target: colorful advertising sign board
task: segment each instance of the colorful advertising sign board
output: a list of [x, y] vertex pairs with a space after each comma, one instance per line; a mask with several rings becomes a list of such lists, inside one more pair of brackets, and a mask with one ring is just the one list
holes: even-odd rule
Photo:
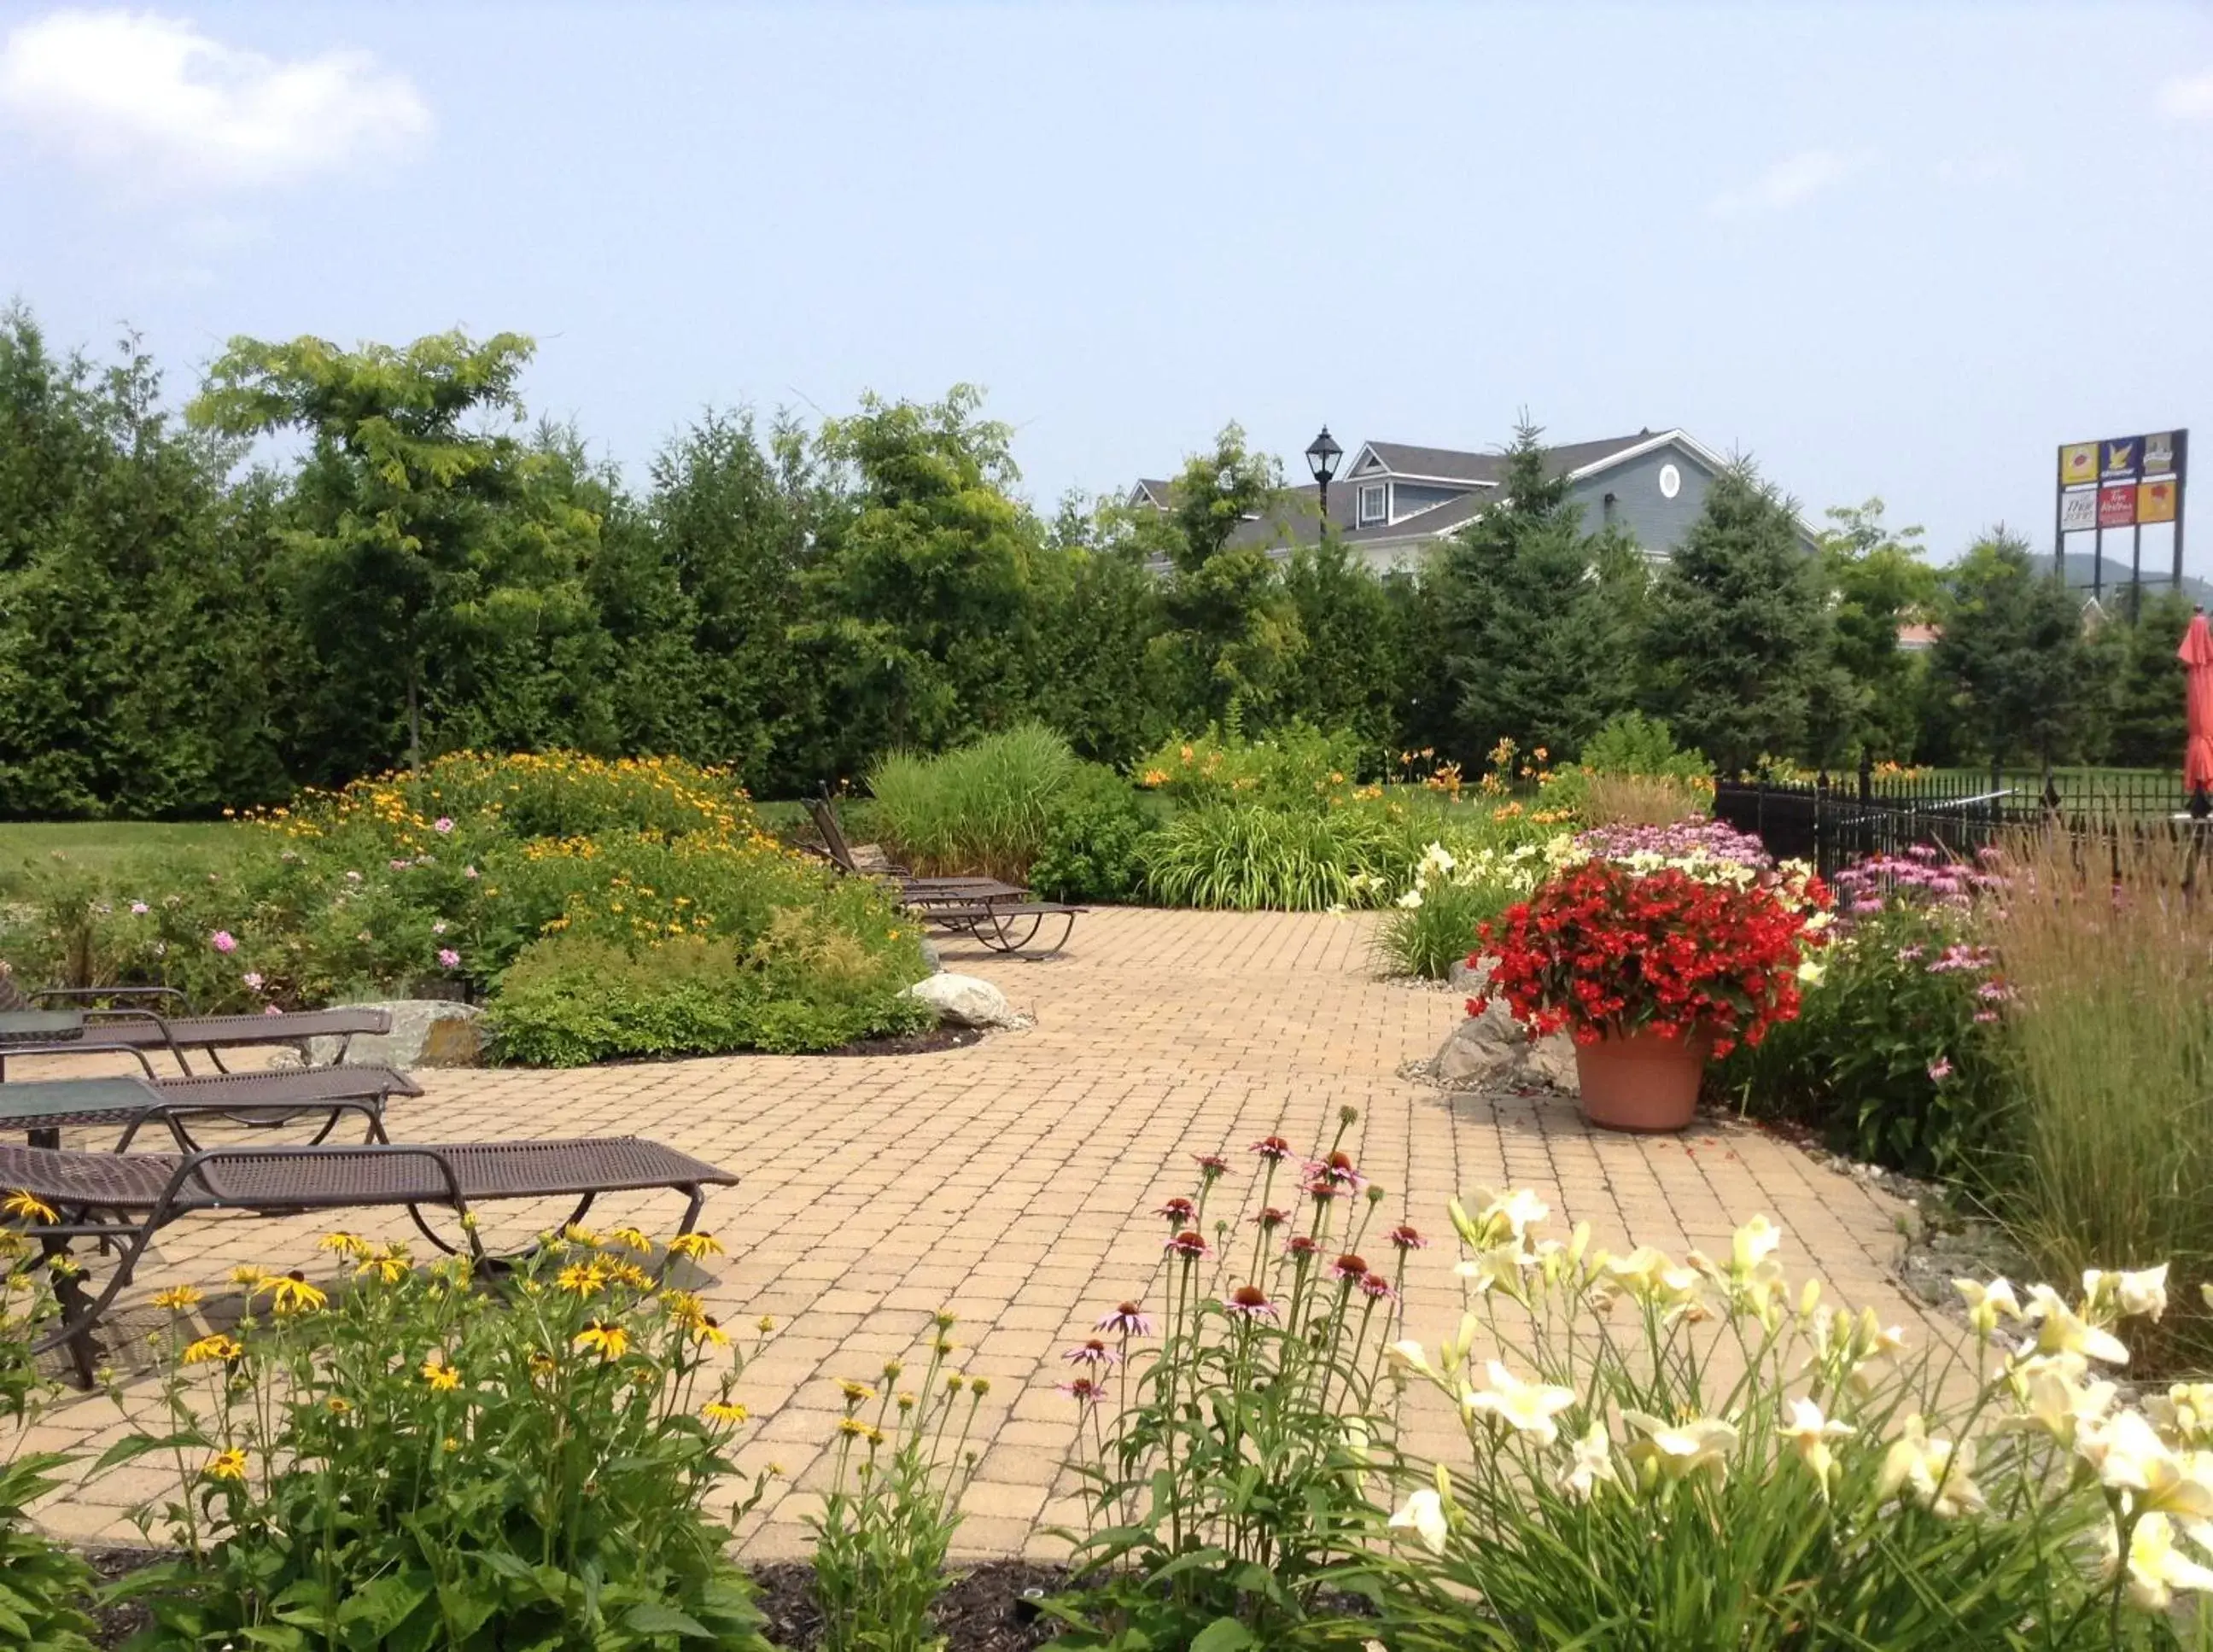
[[2174, 432], [2162, 432], [2146, 436], [2143, 439], [2142, 469], [2146, 475], [2163, 475], [2174, 473], [2176, 467], [2176, 444]]
[[2107, 481], [2131, 478], [2137, 474], [2142, 445], [2140, 438], [2108, 439], [2101, 444], [2102, 454], [2100, 471], [2100, 479]]
[[2171, 522], [2176, 521], [2178, 485], [2172, 477], [2144, 482], [2137, 485], [2135, 521], [2145, 524]]
[[2086, 485], [2097, 480], [2099, 444], [2094, 442], [2070, 444], [2062, 447], [2059, 451], [2060, 483], [2062, 486]]
[[2136, 498], [2136, 485], [2121, 484], [2100, 487], [2097, 492], [2097, 527], [2103, 528], [2131, 526], [2135, 521]]
[[2097, 525], [2097, 495], [2094, 490], [2086, 488], [2064, 493], [2061, 497], [2060, 527], [2063, 533], [2092, 531]]

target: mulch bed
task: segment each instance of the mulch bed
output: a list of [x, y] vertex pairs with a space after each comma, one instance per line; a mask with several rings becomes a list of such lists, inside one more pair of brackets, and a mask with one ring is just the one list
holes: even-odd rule
[[[1018, 1561], [998, 1561], [957, 1570], [938, 1605], [936, 1619], [950, 1652], [1027, 1652], [1054, 1637], [1055, 1625], [1033, 1610], [1031, 1601], [1066, 1587], [1064, 1570]], [[812, 1596], [813, 1568], [802, 1561], [757, 1567], [753, 1573], [760, 1591], [759, 1604], [768, 1619], [767, 1637], [789, 1652], [805, 1652], [820, 1643], [820, 1620]], [[95, 1644], [106, 1649], [118, 1648], [147, 1620], [142, 1609], [131, 1606], [96, 1613]], [[88, 1558], [103, 1580], [111, 1581], [162, 1558], [159, 1551], [139, 1549], [108, 1549], [92, 1551]]]
[[863, 1039], [819, 1053], [832, 1056], [906, 1056], [970, 1046], [981, 1041], [984, 1036], [982, 1030], [962, 1027], [942, 1027], [925, 1031]]

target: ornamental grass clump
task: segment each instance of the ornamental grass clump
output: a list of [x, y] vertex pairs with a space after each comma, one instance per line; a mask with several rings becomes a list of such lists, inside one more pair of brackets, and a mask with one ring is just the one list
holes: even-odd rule
[[1390, 1226], [1379, 1215], [1384, 1195], [1359, 1172], [1346, 1140], [1357, 1113], [1347, 1107], [1326, 1147], [1308, 1158], [1275, 1135], [1252, 1145], [1261, 1172], [1246, 1195], [1229, 1190], [1227, 1158], [1203, 1155], [1192, 1191], [1164, 1204], [1162, 1260], [1148, 1292], [1100, 1320], [1094, 1336], [1070, 1351], [1064, 1392], [1079, 1411], [1088, 1528], [1073, 1537], [1080, 1594], [1064, 1611], [1079, 1646], [1275, 1645], [1332, 1614], [1336, 1594], [1357, 1585], [1370, 1483], [1391, 1454], [1392, 1423], [1380, 1362], [1397, 1322], [1400, 1283], [1409, 1255], [1427, 1243], [1410, 1225]]
[[848, 1380], [835, 1441], [832, 1480], [820, 1512], [808, 1518], [815, 1539], [814, 1596], [822, 1614], [824, 1652], [921, 1652], [943, 1644], [934, 1631], [931, 1609], [946, 1588], [945, 1558], [960, 1520], [960, 1503], [978, 1460], [969, 1442], [991, 1381], [953, 1369], [954, 1317], [942, 1311], [936, 1316], [918, 1373], [898, 1358], [886, 1362], [874, 1383]]
[[1774, 1224], [1757, 1216], [1735, 1232], [1725, 1254], [1603, 1252], [1584, 1228], [1545, 1235], [1545, 1205], [1524, 1191], [1454, 1215], [1468, 1311], [1436, 1351], [1409, 1338], [1389, 1350], [1403, 1381], [1439, 1393], [1457, 1411], [1466, 1448], [1446, 1460], [1409, 1464], [1388, 1527], [1396, 1551], [1379, 1588], [1378, 1639], [1411, 1652], [1574, 1645], [1655, 1652], [1791, 1648], [2079, 1649], [2203, 1647], [2209, 1626], [2195, 1601], [2213, 1579], [2213, 1390], [2186, 1387], [2128, 1401], [2116, 1385], [2130, 1356], [2116, 1330], [2154, 1326], [2167, 1308], [2166, 1268], [2087, 1274], [2079, 1295], [1966, 1278], [1955, 1283], [1968, 1322], [1958, 1350], [1917, 1353], [1904, 1329], [1825, 1301], [1819, 1282], [1787, 1277]]
[[896, 752], [881, 759], [869, 772], [870, 818], [885, 840], [920, 875], [977, 875], [1021, 881], [1046, 844], [1063, 797], [1083, 767], [1064, 736], [1032, 721], [937, 755]]
[[[118, 1592], [149, 1609], [153, 1625], [132, 1644], [142, 1649], [405, 1647], [431, 1652], [493, 1652], [516, 1647], [625, 1652], [704, 1643], [765, 1651], [748, 1581], [726, 1554], [731, 1525], [760, 1495], [758, 1480], [733, 1492], [729, 1448], [748, 1418], [736, 1392], [745, 1355], [692, 1290], [656, 1275], [720, 1250], [706, 1234], [685, 1234], [661, 1247], [637, 1230], [569, 1228], [493, 1286], [479, 1286], [462, 1258], [418, 1266], [403, 1248], [333, 1232], [322, 1243], [337, 1279], [242, 1268], [233, 1277], [247, 1297], [244, 1318], [221, 1330], [198, 1322], [198, 1292], [181, 1286], [155, 1298], [172, 1314], [163, 1431], [135, 1434], [107, 1454], [104, 1465], [149, 1457], [174, 1469], [174, 1495], [139, 1515], [144, 1529], [161, 1527], [178, 1558], [130, 1576]], [[722, 1495], [734, 1497], [725, 1517], [708, 1509]]]
[[1394, 900], [1376, 932], [1375, 949], [1389, 972], [1435, 980], [1448, 979], [1454, 966], [1466, 960], [1478, 941], [1482, 925], [1497, 918], [1512, 902], [1532, 894], [1557, 863], [1545, 844], [1528, 840], [1509, 848], [1483, 847], [1456, 855], [1440, 842], [1431, 842], [1417, 864], [1411, 886]]
[[[2213, 1274], [2213, 912], [2195, 849], [2164, 834], [2122, 832], [2081, 840], [2057, 833], [2023, 834], [2005, 845], [2006, 897], [1992, 904], [1985, 931], [2000, 988], [1987, 1008], [2000, 1015], [2018, 1073], [2019, 1106], [2012, 1138], [2018, 1154], [2000, 1210], [2039, 1264], [2064, 1276], [2107, 1259], [2137, 1267], [2168, 1260], [2191, 1285]], [[2213, 1350], [2213, 1323], [2199, 1314], [2194, 1289], [2179, 1294], [2192, 1312], [2172, 1331], [2163, 1357], [2201, 1364]]]

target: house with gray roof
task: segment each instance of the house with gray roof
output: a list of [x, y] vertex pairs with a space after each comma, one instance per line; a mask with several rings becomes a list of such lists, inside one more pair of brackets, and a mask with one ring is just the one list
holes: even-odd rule
[[[1507, 469], [1506, 455], [1373, 440], [1362, 443], [1331, 484], [1326, 504], [1334, 533], [1379, 572], [1410, 570], [1497, 497]], [[1630, 436], [1555, 446], [1545, 451], [1548, 474], [1567, 479], [1569, 501], [1581, 507], [1586, 528], [1615, 526], [1627, 533], [1655, 563], [1669, 556], [1703, 509], [1708, 488], [1728, 461], [1679, 428], [1656, 432], [1647, 428]], [[1279, 556], [1319, 539], [1321, 529], [1315, 485], [1287, 488], [1276, 510], [1246, 523], [1232, 543], [1264, 544]], [[1137, 482], [1126, 499], [1131, 507], [1166, 509], [1169, 483], [1147, 478]]]

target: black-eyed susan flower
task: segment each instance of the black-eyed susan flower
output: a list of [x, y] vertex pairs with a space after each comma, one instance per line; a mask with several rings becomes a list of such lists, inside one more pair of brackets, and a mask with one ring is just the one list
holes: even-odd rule
[[327, 1305], [326, 1293], [308, 1281], [303, 1274], [296, 1270], [277, 1277], [264, 1280], [256, 1290], [265, 1289], [271, 1293], [272, 1309], [281, 1315], [317, 1311]]
[[348, 1231], [339, 1230], [326, 1234], [317, 1241], [317, 1248], [321, 1251], [335, 1253], [349, 1259], [357, 1259], [368, 1253], [369, 1247], [368, 1241], [360, 1235]]
[[443, 1362], [426, 1361], [419, 1367], [420, 1374], [430, 1389], [436, 1392], [450, 1392], [459, 1387], [460, 1381], [459, 1373], [454, 1368]]
[[204, 1466], [202, 1475], [210, 1480], [241, 1483], [245, 1479], [247, 1470], [247, 1460], [242, 1450], [234, 1448], [219, 1453]]
[[677, 1235], [669, 1241], [667, 1248], [672, 1254], [695, 1260], [711, 1255], [724, 1254], [724, 1248], [712, 1234], [702, 1232], [692, 1232]]
[[580, 1351], [596, 1352], [604, 1359], [612, 1361], [622, 1357], [628, 1350], [630, 1344], [629, 1333], [622, 1326], [595, 1320], [576, 1336], [573, 1345]]
[[654, 1241], [637, 1228], [625, 1226], [612, 1229], [605, 1236], [603, 1244], [624, 1247], [639, 1254], [649, 1255], [655, 1250]]
[[240, 1358], [245, 1351], [242, 1344], [234, 1338], [223, 1333], [214, 1333], [189, 1343], [180, 1356], [184, 1364], [192, 1365], [211, 1362], [229, 1362]]
[[202, 1300], [202, 1294], [195, 1287], [187, 1284], [168, 1288], [154, 1294], [152, 1302], [155, 1307], [174, 1312], [182, 1312], [198, 1305]]
[[841, 1383], [841, 1392], [848, 1407], [858, 1406], [875, 1398], [875, 1392], [869, 1385], [849, 1380]]
[[26, 1191], [18, 1189], [11, 1191], [0, 1198], [0, 1216], [40, 1224], [52, 1224], [58, 1220], [58, 1213], [53, 1207]]
[[406, 1277], [412, 1266], [405, 1253], [397, 1247], [387, 1247], [375, 1249], [360, 1261], [356, 1271], [356, 1277], [375, 1277], [386, 1284], [397, 1283]]
[[596, 1294], [606, 1285], [608, 1273], [595, 1259], [592, 1263], [573, 1263], [562, 1267], [557, 1275], [556, 1283], [559, 1289], [583, 1297]]
[[701, 1417], [710, 1422], [731, 1425], [741, 1424], [749, 1420], [749, 1410], [741, 1403], [717, 1399], [706, 1402], [701, 1408]]

